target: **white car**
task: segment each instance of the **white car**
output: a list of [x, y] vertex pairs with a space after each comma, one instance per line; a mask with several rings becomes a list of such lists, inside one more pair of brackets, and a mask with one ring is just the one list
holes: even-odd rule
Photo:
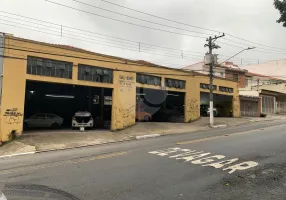
[[72, 119], [72, 127], [73, 129], [82, 127], [87, 128], [92, 128], [94, 125], [93, 117], [92, 117], [91, 113], [90, 113], [86, 111], [83, 112], [79, 111], [81, 112], [76, 112], [73, 118]]
[[53, 128], [53, 129], [62, 127], [63, 122], [63, 118], [62, 118], [57, 115], [50, 113], [39, 113], [34, 115], [29, 118], [24, 120], [24, 129], [31, 128]]

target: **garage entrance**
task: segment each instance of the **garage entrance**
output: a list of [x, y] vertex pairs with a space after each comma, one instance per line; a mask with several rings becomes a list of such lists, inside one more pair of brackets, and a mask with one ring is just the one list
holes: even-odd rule
[[89, 121], [92, 116], [93, 122], [90, 128], [93, 129], [104, 128], [108, 128], [111, 120], [112, 98], [112, 89], [63, 84], [41, 82], [31, 81], [27, 81], [26, 84], [25, 105], [24, 112], [24, 127], [26, 130], [37, 129], [59, 129], [61, 128], [72, 129], [72, 121], [80, 119], [81, 123], [85, 123], [86, 119]]
[[178, 92], [169, 92], [164, 90], [160, 90], [141, 88], [136, 88], [136, 120], [138, 121], [169, 122], [184, 122], [184, 98], [185, 94]]
[[[214, 94], [214, 104], [215, 116], [220, 117], [233, 117], [232, 110], [233, 104], [232, 106], [233, 98], [232, 96], [224, 95]], [[209, 105], [209, 93], [201, 92], [200, 95], [200, 115], [203, 116], [207, 116], [209, 115], [208, 111]]]

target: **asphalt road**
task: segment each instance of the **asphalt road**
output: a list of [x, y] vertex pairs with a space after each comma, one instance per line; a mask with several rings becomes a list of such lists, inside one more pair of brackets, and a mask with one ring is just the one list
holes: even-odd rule
[[7, 199], [102, 199], [106, 200], [123, 199], [146, 200], [189, 199], [286, 199], [286, 126], [285, 121], [276, 121], [251, 124], [237, 127], [217, 129], [173, 136], [168, 136], [152, 139], [120, 143], [79, 149], [51, 152], [0, 160], [0, 186]]

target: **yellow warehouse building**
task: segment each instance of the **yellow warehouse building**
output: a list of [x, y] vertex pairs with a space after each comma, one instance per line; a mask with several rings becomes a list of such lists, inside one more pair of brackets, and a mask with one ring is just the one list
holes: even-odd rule
[[[29, 113], [36, 112], [36, 107], [41, 104], [38, 99], [31, 100], [31, 96], [35, 93], [33, 88], [36, 88], [38, 93], [48, 96], [44, 90], [55, 91], [62, 91], [65, 93], [74, 89], [78, 91], [82, 91], [82, 94], [88, 94], [94, 91], [94, 94], [104, 94], [102, 95], [87, 95], [79, 98], [87, 98], [90, 104], [83, 103], [84, 106], [96, 109], [98, 101], [103, 100], [106, 105], [110, 102], [110, 130], [119, 130], [130, 127], [136, 123], [137, 95], [144, 95], [137, 91], [139, 87], [144, 91], [154, 90], [157, 95], [168, 93], [177, 94], [182, 94], [183, 100], [183, 113], [184, 117], [183, 121], [186, 123], [192, 122], [200, 117], [200, 106], [202, 102], [202, 94], [209, 92], [208, 86], [209, 82], [208, 76], [194, 72], [189, 72], [177, 69], [169, 68], [142, 61], [135, 61], [96, 53], [69, 46], [44, 43], [20, 38], [7, 34], [3, 34], [0, 41], [2, 54], [0, 58], [1, 77], [0, 110], [0, 141], [4, 142], [8, 140], [11, 133], [14, 132], [21, 134], [23, 130], [24, 117]], [[227, 96], [230, 101], [232, 117], [240, 117], [240, 108], [238, 88], [238, 83], [236, 82], [215, 77], [214, 82], [214, 94]], [[72, 103], [69, 104], [70, 109], [63, 106], [65, 103], [58, 100], [61, 112], [72, 112]], [[109, 112], [102, 107], [98, 107], [98, 112], [105, 113]], [[105, 98], [105, 92], [109, 93], [108, 96], [112, 98]], [[50, 108], [53, 105], [46, 105], [46, 109]], [[98, 120], [105, 118], [99, 115]], [[97, 88], [106, 88], [103, 90], [97, 90]], [[79, 108], [81, 105], [73, 104]], [[31, 88], [28, 93], [27, 87]], [[29, 101], [29, 105], [25, 105]]]

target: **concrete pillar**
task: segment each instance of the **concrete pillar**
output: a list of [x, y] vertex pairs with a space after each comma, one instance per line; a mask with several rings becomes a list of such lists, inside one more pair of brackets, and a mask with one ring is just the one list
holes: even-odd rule
[[200, 116], [200, 85], [199, 81], [194, 78], [195, 77], [191, 77], [186, 80], [186, 87], [185, 100], [184, 117], [184, 121], [186, 122], [190, 122], [195, 120], [199, 118]]
[[17, 132], [15, 133], [21, 134], [23, 129], [24, 107], [25, 98], [26, 80], [26, 76], [25, 78], [26, 73], [27, 61], [23, 60], [11, 59], [5, 58], [4, 63], [3, 80], [1, 101], [0, 116], [0, 141], [5, 141], [9, 140], [9, 135], [13, 132]]
[[239, 95], [235, 93], [233, 97], [233, 117], [234, 117], [236, 118], [241, 116], [240, 113], [240, 100]]
[[114, 71], [114, 75], [113, 79], [114, 87], [112, 97], [112, 111], [111, 130], [118, 130], [126, 128], [135, 124], [136, 100], [136, 73], [123, 72], [119, 71]]

